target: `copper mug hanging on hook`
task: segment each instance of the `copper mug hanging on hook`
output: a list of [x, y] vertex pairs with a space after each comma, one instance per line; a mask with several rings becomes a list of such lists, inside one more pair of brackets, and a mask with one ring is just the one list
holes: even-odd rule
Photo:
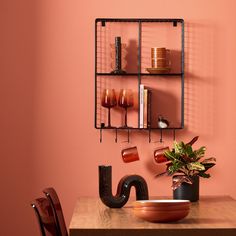
[[164, 155], [165, 151], [169, 151], [170, 150], [168, 146], [162, 146], [164, 147], [160, 147], [154, 150], [154, 159], [157, 164], [159, 164], [167, 162], [168, 160], [165, 155], [165, 153]]
[[137, 161], [139, 160], [139, 156], [137, 147], [135, 146], [131, 147], [129, 147], [122, 150], [121, 153], [123, 161], [126, 163]]

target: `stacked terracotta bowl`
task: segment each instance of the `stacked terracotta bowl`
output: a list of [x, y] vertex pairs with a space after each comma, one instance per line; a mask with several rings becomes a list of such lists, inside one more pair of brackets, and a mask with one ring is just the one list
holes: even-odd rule
[[150, 73], [166, 73], [170, 72], [170, 67], [171, 63], [169, 59], [170, 50], [165, 48], [162, 48], [155, 47], [151, 48], [151, 63], [152, 67], [150, 68], [146, 68], [146, 70]]
[[133, 204], [133, 211], [135, 215], [136, 216], [144, 220], [152, 222], [172, 222], [180, 220], [187, 216], [189, 212], [190, 208], [190, 201], [186, 200], [141, 200], [139, 201], [135, 201]]

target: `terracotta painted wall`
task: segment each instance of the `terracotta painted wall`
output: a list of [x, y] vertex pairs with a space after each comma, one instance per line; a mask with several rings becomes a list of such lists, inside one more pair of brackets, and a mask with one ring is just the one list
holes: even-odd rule
[[[0, 161], [1, 201], [0, 222], [2, 235], [39, 235], [34, 213], [29, 205], [30, 200], [40, 195], [40, 190], [46, 186], [55, 186], [61, 199], [67, 223], [69, 223], [77, 196], [98, 196], [98, 186], [97, 165], [102, 164], [109, 164], [113, 165], [114, 187], [124, 174], [137, 173], [145, 177], [149, 185], [150, 195], [171, 195], [170, 178], [154, 179], [153, 177], [157, 170], [152, 160], [153, 149], [158, 146], [157, 142], [149, 144], [147, 134], [132, 134], [131, 143], [138, 146], [141, 160], [135, 163], [125, 164], [121, 161], [120, 151], [127, 136], [120, 135], [118, 145], [114, 141], [114, 135], [111, 131], [104, 134], [104, 142], [99, 144], [99, 132], [94, 129], [94, 21], [96, 17], [144, 17], [154, 18], [163, 17], [184, 18], [186, 22], [186, 42], [185, 129], [177, 134], [177, 139], [186, 141], [198, 134], [201, 138], [196, 146], [207, 145], [207, 155], [217, 157], [217, 167], [211, 171], [212, 179], [201, 181], [201, 194], [216, 195], [222, 194], [236, 197], [236, 185], [233, 178], [235, 170], [236, 136], [235, 113], [236, 85], [234, 69], [236, 58], [236, 30], [233, 24], [236, 20], [235, 10], [236, 4], [233, 0], [198, 1], [180, 0], [117, 1], [105, 0], [96, 1], [86, 0], [40, 0], [36, 1], [26, 0], [3, 0], [0, 4], [0, 22], [1, 26], [0, 49], [0, 103], [1, 113], [0, 117], [1, 163]], [[170, 145], [172, 140], [170, 135], [165, 135], [165, 144]], [[158, 134], [154, 134], [153, 140], [158, 141]]]

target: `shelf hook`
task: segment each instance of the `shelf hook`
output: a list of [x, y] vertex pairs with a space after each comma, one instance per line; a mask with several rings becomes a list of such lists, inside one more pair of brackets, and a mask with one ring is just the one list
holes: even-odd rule
[[151, 143], [151, 129], [149, 129], [149, 143]]
[[127, 129], [128, 139], [127, 140], [129, 144], [130, 141], [130, 133], [129, 129]]
[[160, 141], [162, 144], [163, 140], [163, 136], [162, 129], [160, 129]]
[[100, 128], [100, 143], [102, 143], [102, 128]]
[[173, 139], [175, 142], [176, 138], [176, 131], [177, 130], [173, 129]]
[[118, 131], [116, 127], [115, 132], [115, 140], [116, 144], [118, 140], [117, 136], [118, 138]]

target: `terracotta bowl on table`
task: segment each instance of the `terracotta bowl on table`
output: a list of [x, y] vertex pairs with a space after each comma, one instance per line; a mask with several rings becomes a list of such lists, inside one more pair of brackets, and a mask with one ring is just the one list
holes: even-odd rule
[[144, 220], [152, 222], [172, 222], [180, 220], [187, 216], [189, 212], [190, 208], [190, 201], [186, 200], [141, 200], [133, 203], [133, 212], [135, 216]]

